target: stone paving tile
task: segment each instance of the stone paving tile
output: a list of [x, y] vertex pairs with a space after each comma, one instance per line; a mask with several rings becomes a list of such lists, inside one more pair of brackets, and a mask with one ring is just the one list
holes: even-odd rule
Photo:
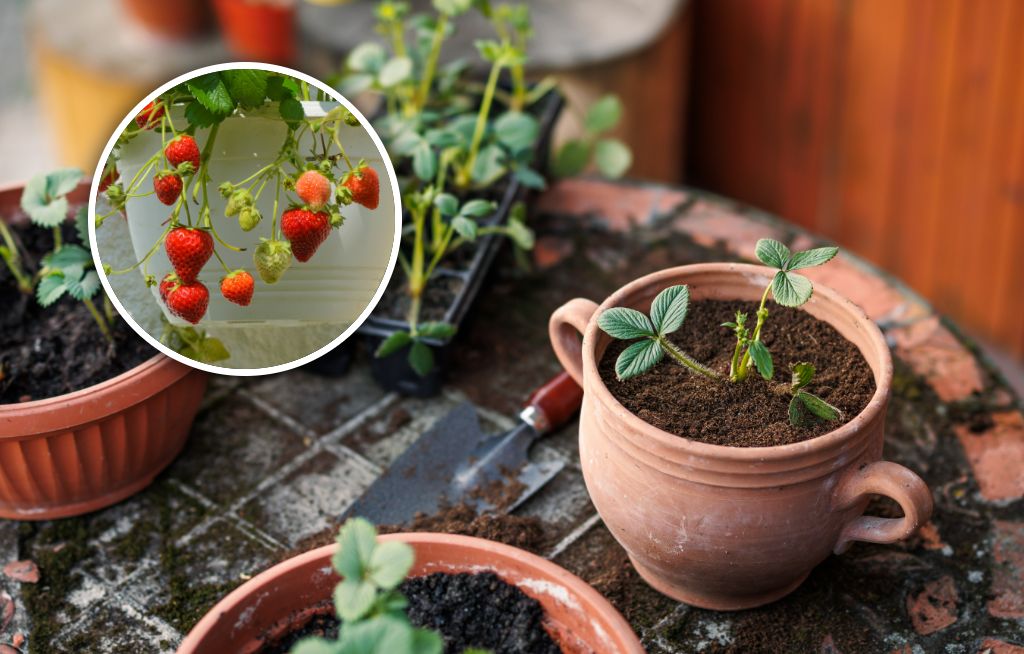
[[344, 378], [337, 379], [324, 377], [298, 370], [266, 377], [250, 383], [246, 391], [291, 419], [313, 434], [324, 434], [355, 416], [362, 410], [382, 398], [386, 394], [373, 381], [366, 366], [353, 366]]
[[262, 489], [238, 509], [239, 515], [288, 546], [295, 547], [303, 540], [336, 525], [338, 517], [372, 482], [376, 475], [365, 463], [350, 456], [339, 456], [329, 450], [321, 450], [268, 488]]
[[582, 473], [575, 469], [565, 468], [537, 493], [518, 508], [515, 514], [536, 517], [551, 525], [553, 539], [561, 539], [573, 529], [595, 514], [596, 510], [590, 500], [583, 481]]
[[129, 653], [170, 654], [174, 652], [181, 635], [163, 621], [148, 615], [131, 604], [112, 597], [106, 597], [90, 607], [69, 631], [54, 643], [52, 651], [97, 654], [125, 654]]
[[226, 505], [251, 491], [259, 482], [306, 449], [303, 439], [248, 402], [233, 396], [212, 410], [200, 415], [193, 428], [188, 445], [182, 454], [169, 469], [170, 476], [200, 490], [209, 499]]
[[938, 317], [932, 317], [911, 325], [890, 330], [889, 335], [895, 343], [895, 354], [909, 364], [914, 371], [929, 382], [943, 402], [954, 402], [965, 399], [985, 388], [982, 370], [970, 351], [943, 325]]

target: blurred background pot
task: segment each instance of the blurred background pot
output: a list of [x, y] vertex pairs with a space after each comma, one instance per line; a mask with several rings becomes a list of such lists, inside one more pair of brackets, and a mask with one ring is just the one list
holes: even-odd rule
[[231, 51], [240, 59], [282, 64], [292, 64], [295, 53], [294, 25], [295, 19], [295, 2], [291, 0], [215, 0], [214, 4], [221, 29]]
[[[408, 543], [415, 549], [415, 562], [409, 576], [415, 577], [436, 573], [475, 573], [491, 571], [539, 602], [546, 613], [548, 631], [565, 652], [614, 652], [618, 654], [642, 654], [644, 650], [627, 622], [598, 592], [580, 579], [547, 560], [514, 547], [474, 537], [428, 533], [398, 533], [379, 537], [381, 541], [397, 540]], [[176, 654], [221, 654], [225, 652], [253, 651], [267, 634], [279, 635], [290, 631], [296, 617], [308, 616], [311, 608], [329, 601], [339, 580], [330, 563], [337, 545], [328, 545], [287, 560], [260, 574], [231, 593], [209, 611], [182, 642]]]
[[[811, 315], [830, 324], [861, 351], [872, 371], [877, 388], [865, 410], [832, 432], [799, 443], [769, 447], [725, 447], [685, 439], [653, 427], [623, 407], [602, 382], [597, 365], [611, 340], [597, 325], [596, 317], [607, 307], [630, 307], [647, 312], [655, 295], [669, 285], [689, 284], [692, 299], [742, 300], [756, 302], [771, 279], [769, 268], [742, 264], [699, 264], [668, 269], [642, 277], [614, 292], [600, 307], [589, 300], [574, 299], [554, 312], [550, 324], [550, 338], [561, 363], [584, 389], [580, 426], [580, 456], [588, 492], [606, 525], [628, 553], [635, 568], [652, 587], [681, 602], [715, 610], [752, 608], [778, 599], [793, 591], [830, 552], [842, 552], [855, 540], [889, 544], [909, 536], [932, 515], [932, 495], [917, 474], [895, 463], [881, 461], [886, 413], [893, 367], [889, 349], [879, 329], [859, 307], [820, 284], [804, 308]], [[904, 518], [886, 519], [861, 515], [873, 494], [890, 497], [903, 508]]]
[[170, 39], [188, 39], [203, 32], [209, 24], [210, 13], [208, 0], [176, 0], [172, 2], [165, 0], [120, 0], [127, 14], [138, 23], [155, 34]]

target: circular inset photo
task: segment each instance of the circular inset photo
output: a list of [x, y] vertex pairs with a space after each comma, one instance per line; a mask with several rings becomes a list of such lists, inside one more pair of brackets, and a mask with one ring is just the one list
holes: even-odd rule
[[140, 102], [110, 139], [92, 185], [90, 239], [102, 282], [118, 311], [144, 338], [170, 356], [204, 370], [241, 376], [279, 372], [310, 362], [344, 341], [367, 317], [383, 293], [395, 265], [402, 225], [396, 176], [379, 137], [354, 106], [330, 87], [297, 71], [265, 64], [237, 63], [206, 67], [171, 81]]

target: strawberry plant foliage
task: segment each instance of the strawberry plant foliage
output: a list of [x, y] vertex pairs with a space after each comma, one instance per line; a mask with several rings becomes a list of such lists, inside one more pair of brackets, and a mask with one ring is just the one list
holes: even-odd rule
[[[111, 209], [96, 218], [98, 228], [108, 216], [123, 210], [129, 200], [153, 194], [169, 208], [164, 231], [146, 254], [126, 270], [106, 270], [107, 274], [123, 274], [139, 269], [150, 286], [159, 288], [159, 299], [171, 314], [194, 324], [205, 317], [209, 296], [208, 285], [214, 283], [225, 300], [246, 307], [259, 295], [256, 278], [266, 285], [277, 283], [294, 264], [311, 260], [333, 230], [343, 227], [348, 206], [358, 202], [369, 210], [376, 210], [380, 194], [377, 173], [365, 161], [353, 162], [344, 150], [343, 127], [360, 125], [358, 119], [343, 106], [334, 107], [321, 118], [307, 119], [301, 101], [330, 101], [328, 95], [286, 75], [256, 69], [238, 69], [200, 75], [164, 92], [142, 111], [120, 137], [114, 163], [123, 145], [145, 131], [159, 135], [159, 145], [135, 175], [116, 180], [104, 192]], [[212, 181], [210, 167], [221, 125], [227, 118], [249, 116], [258, 111], [262, 117], [279, 119], [288, 127], [272, 162], [252, 167], [251, 175], [238, 179]], [[167, 338], [186, 356], [206, 362], [227, 358], [223, 343], [203, 336], [200, 330], [169, 331]], [[149, 270], [150, 258], [162, 248], [175, 271], [172, 278], [160, 284]], [[253, 232], [253, 243], [242, 246], [226, 242], [221, 233], [223, 224], [234, 220], [243, 232]], [[226, 250], [251, 252], [252, 264], [248, 269], [230, 270], [220, 254]], [[218, 194], [224, 198], [224, 211], [212, 211], [211, 200]], [[37, 191], [37, 205], [49, 200], [44, 187]], [[267, 206], [272, 207], [270, 216], [263, 216]]]
[[[824, 247], [793, 253], [783, 243], [770, 239], [762, 239], [756, 244], [755, 253], [760, 262], [777, 270], [762, 295], [753, 329], [748, 327], [748, 314], [738, 311], [734, 319], [721, 325], [733, 331], [736, 339], [727, 380], [736, 384], [746, 379], [751, 365], [770, 383], [774, 379], [775, 367], [771, 353], [761, 338], [769, 313], [766, 305], [770, 295], [779, 305], [796, 307], [806, 303], [812, 297], [813, 287], [809, 279], [794, 271], [824, 264], [834, 258], [839, 249], [834, 247]], [[643, 374], [659, 363], [666, 355], [692, 372], [714, 381], [723, 381], [723, 376], [692, 358], [667, 337], [682, 326], [689, 309], [690, 299], [688, 286], [678, 285], [663, 289], [652, 301], [650, 316], [632, 308], [615, 307], [604, 310], [598, 317], [598, 326], [611, 337], [620, 340], [638, 340], [622, 350], [615, 364], [616, 377], [621, 381]], [[801, 362], [792, 365], [792, 379], [787, 391], [791, 398], [788, 410], [790, 421], [794, 426], [800, 426], [813, 418], [831, 421], [840, 419], [842, 414], [837, 408], [806, 390], [816, 371], [811, 363]]]
[[[112, 344], [115, 313], [106, 295], [100, 293], [101, 284], [88, 248], [87, 207], [81, 206], [75, 215], [74, 224], [78, 243], [65, 241], [63, 230], [70, 208], [67, 196], [81, 181], [83, 173], [76, 169], [62, 169], [34, 177], [26, 184], [19, 203], [34, 226], [51, 232], [54, 249], [41, 257], [39, 270], [28, 270], [17, 243], [9, 227], [0, 220], [0, 257], [11, 272], [20, 290], [27, 294], [34, 294], [37, 301], [42, 307], [49, 307], [66, 295], [84, 304], [103, 336]], [[94, 301], [98, 293], [103, 297], [99, 307]]]
[[[422, 298], [436, 271], [449, 255], [489, 234], [509, 238], [517, 248], [517, 257], [533, 247], [535, 239], [520, 209], [505, 226], [492, 219], [496, 208], [492, 201], [495, 185], [512, 177], [528, 188], [543, 188], [547, 182], [535, 166], [541, 126], [531, 107], [557, 85], [551, 77], [530, 86], [525, 71], [533, 29], [527, 4], [493, 3], [483, 0], [433, 0], [430, 13], [414, 14], [408, 2], [384, 0], [376, 4], [377, 30], [384, 42], [368, 41], [350, 51], [338, 83], [342, 93], [370, 92], [381, 96], [386, 111], [375, 123], [400, 176], [409, 227], [404, 234], [400, 259], [409, 301], [406, 333], [388, 338], [377, 351], [377, 356], [387, 356], [408, 347], [408, 363], [421, 376], [433, 369], [433, 356], [424, 340], [450, 337], [455, 327], [441, 329], [421, 323]], [[586, 137], [568, 148], [584, 151], [577, 169], [583, 169], [595, 152], [599, 170], [614, 177], [624, 173], [632, 158], [626, 146], [606, 136], [618, 121], [622, 104], [609, 96], [591, 106]], [[469, 62], [457, 59], [444, 64], [443, 49], [459, 23], [469, 12], [478, 13], [490, 24], [492, 34], [475, 42], [475, 55], [486, 72], [482, 85], [469, 77]]]

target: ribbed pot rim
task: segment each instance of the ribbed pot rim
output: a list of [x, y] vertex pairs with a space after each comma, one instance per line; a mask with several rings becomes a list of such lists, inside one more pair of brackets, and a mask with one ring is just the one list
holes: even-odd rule
[[814, 296], [849, 314], [864, 324], [867, 336], [882, 360], [873, 362], [864, 354], [874, 373], [877, 365], [881, 372], [880, 381], [867, 406], [844, 425], [827, 433], [801, 442], [772, 446], [741, 447], [704, 443], [669, 433], [642, 420], [618, 401], [607, 388], [599, 374], [595, 350], [601, 334], [596, 318], [604, 309], [630, 305], [624, 300], [651, 287], [662, 287], [677, 283], [689, 283], [683, 278], [706, 273], [727, 273], [746, 278], [756, 275], [771, 277], [771, 268], [749, 264], [725, 263], [705, 263], [674, 267], [643, 276], [621, 287], [602, 302], [589, 321], [581, 345], [586, 392], [593, 395], [600, 404], [612, 410], [626, 426], [617, 433], [635, 446], [659, 456], [658, 452], [651, 452], [651, 446], [705, 459], [742, 464], [753, 464], [800, 459], [838, 449], [856, 440], [866, 426], [883, 418], [891, 386], [892, 370], [891, 354], [882, 332], [860, 307], [830, 287], [814, 283]]

